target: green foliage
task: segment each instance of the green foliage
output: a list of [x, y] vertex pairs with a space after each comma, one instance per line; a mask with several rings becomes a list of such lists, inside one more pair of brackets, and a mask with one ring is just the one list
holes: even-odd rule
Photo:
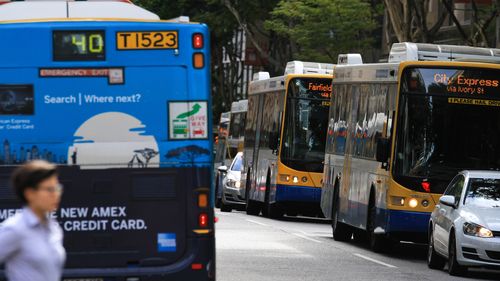
[[360, 52], [370, 49], [374, 41], [371, 34], [376, 29], [376, 23], [373, 18], [372, 9], [368, 2], [360, 0], [281, 0], [272, 13], [272, 19], [265, 22], [266, 28], [290, 39], [292, 43], [292, 52], [295, 59], [329, 62], [336, 61], [338, 54], [355, 51]]

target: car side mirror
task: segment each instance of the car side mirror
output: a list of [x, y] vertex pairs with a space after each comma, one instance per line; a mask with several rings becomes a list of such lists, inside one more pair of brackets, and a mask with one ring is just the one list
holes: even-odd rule
[[218, 166], [218, 171], [224, 173], [226, 173], [228, 169], [228, 167], [224, 165], [219, 167]]
[[439, 202], [444, 205], [451, 207], [456, 208], [456, 201], [454, 196], [450, 195], [445, 195], [440, 197]]
[[388, 138], [380, 138], [378, 139], [377, 140], [376, 159], [379, 162], [385, 163], [388, 161], [390, 148], [390, 142]]

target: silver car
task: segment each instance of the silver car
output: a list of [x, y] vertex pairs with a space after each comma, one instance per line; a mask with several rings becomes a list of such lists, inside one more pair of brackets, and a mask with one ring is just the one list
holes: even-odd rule
[[222, 180], [217, 184], [216, 189], [217, 200], [216, 201], [216, 207], [220, 207], [220, 210], [224, 212], [230, 212], [233, 208], [241, 210], [245, 209], [245, 201], [242, 196], [244, 191], [241, 187], [240, 181], [241, 177], [241, 173], [243, 157], [243, 152], [238, 152], [229, 167], [225, 166], [221, 166], [217, 169], [222, 176]]
[[429, 227], [428, 266], [434, 269], [442, 269], [447, 261], [448, 265], [448, 270], [451, 275], [461, 275], [466, 273], [468, 267], [491, 267], [500, 269], [500, 172], [490, 171], [462, 171], [453, 178], [431, 215]]

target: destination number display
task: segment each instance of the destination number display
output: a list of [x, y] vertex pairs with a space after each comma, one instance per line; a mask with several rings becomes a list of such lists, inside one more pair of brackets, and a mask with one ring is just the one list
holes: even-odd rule
[[495, 69], [477, 68], [411, 68], [404, 71], [403, 78], [403, 85], [405, 92], [420, 94], [450, 95], [467, 98], [467, 97], [480, 98], [500, 98], [500, 70]]
[[53, 57], [55, 61], [100, 61], [105, 60], [105, 35], [103, 30], [95, 30], [91, 31], [53, 31]]

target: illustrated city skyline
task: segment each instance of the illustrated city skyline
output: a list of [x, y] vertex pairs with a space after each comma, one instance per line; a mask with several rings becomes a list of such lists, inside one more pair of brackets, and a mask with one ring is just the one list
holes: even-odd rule
[[38, 145], [21, 145], [18, 150], [12, 149], [10, 141], [6, 138], [3, 142], [3, 149], [0, 150], [0, 164], [6, 165], [20, 164], [32, 160], [45, 160], [54, 163], [63, 164], [67, 163], [67, 155], [59, 155], [45, 148], [43, 148]]

